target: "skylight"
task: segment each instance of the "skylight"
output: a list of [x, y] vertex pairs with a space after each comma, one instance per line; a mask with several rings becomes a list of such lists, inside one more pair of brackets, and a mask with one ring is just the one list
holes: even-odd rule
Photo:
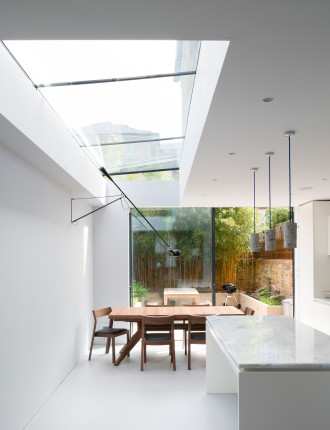
[[178, 170], [181, 156], [198, 59], [200, 42], [196, 41], [4, 41], [7, 47], [37, 88], [44, 96], [63, 121], [77, 142], [98, 167], [104, 166], [110, 174], [124, 174], [155, 171]]

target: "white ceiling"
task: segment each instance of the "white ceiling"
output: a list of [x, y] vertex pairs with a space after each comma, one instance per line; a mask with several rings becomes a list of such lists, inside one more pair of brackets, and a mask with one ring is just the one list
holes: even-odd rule
[[[287, 139], [283, 137], [284, 130], [293, 129], [298, 133], [292, 140], [293, 171], [292, 176], [293, 204], [299, 204], [314, 199], [330, 199], [330, 2], [326, 0], [268, 0], [203, 0], [130, 0], [106, 1], [58, 0], [51, 2], [7, 0], [0, 5], [0, 39], [162, 39], [231, 40], [228, 52], [183, 198], [183, 204], [193, 206], [252, 205], [252, 167], [259, 167], [257, 178], [257, 205], [268, 205], [268, 172], [265, 152], [274, 151], [275, 155], [272, 159], [272, 201], [274, 205], [286, 205], [288, 201]], [[268, 96], [274, 97], [273, 103], [263, 103], [261, 99]], [[228, 152], [236, 152], [236, 156], [229, 156]], [[314, 187], [310, 190], [300, 190], [306, 187]]]

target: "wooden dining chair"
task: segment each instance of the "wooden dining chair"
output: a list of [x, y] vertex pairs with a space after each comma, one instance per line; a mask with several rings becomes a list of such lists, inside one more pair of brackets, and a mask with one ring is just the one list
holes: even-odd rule
[[191, 344], [206, 344], [206, 326], [205, 328], [206, 320], [206, 316], [189, 315], [188, 318], [188, 370], [191, 370]]
[[[144, 364], [147, 358], [146, 349], [146, 345], [169, 345], [169, 349], [171, 358], [171, 362], [173, 363], [173, 371], [177, 370], [176, 369], [175, 349], [174, 330], [174, 316], [142, 316], [142, 325], [141, 348], [141, 371], [145, 370], [144, 369]], [[164, 333], [158, 332], [154, 333], [160, 327], [164, 330], [169, 331]]]
[[246, 307], [244, 311], [244, 314], [247, 315], [254, 315], [255, 311], [248, 307]]
[[[187, 320], [183, 320], [183, 346], [185, 350], [185, 355], [187, 355], [187, 340], [188, 324]], [[201, 304], [195, 305], [197, 304], [185, 304], [182, 306], [187, 307], [193, 307], [208, 306], [212, 306], [209, 304]], [[203, 329], [203, 325], [202, 328], [200, 329]], [[204, 325], [205, 327], [205, 324]]]
[[97, 310], [93, 310], [94, 323], [93, 332], [91, 343], [89, 356], [89, 360], [91, 360], [93, 346], [95, 337], [102, 337], [107, 338], [106, 349], [106, 354], [109, 354], [110, 344], [112, 340], [112, 362], [115, 363], [115, 338], [122, 335], [127, 334], [127, 343], [129, 340], [129, 330], [122, 328], [113, 328], [113, 321], [111, 318], [109, 322], [109, 327], [106, 327], [100, 330], [96, 331], [97, 323], [97, 319], [101, 317], [107, 316], [111, 313], [112, 309], [111, 307], [101, 309]]
[[[161, 327], [163, 326], [154, 326], [153, 329], [153, 331], [169, 331], [167, 326]], [[150, 304], [146, 304], [145, 307], [173, 307], [169, 304], [164, 305]], [[149, 330], [149, 327], [146, 328]]]

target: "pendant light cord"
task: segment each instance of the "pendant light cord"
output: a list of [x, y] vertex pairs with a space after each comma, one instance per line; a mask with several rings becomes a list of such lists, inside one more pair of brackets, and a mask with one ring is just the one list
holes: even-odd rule
[[256, 233], [255, 224], [255, 169], [253, 173], [254, 173], [254, 234]]
[[270, 229], [271, 231], [271, 160], [270, 162], [271, 156], [269, 156], [269, 216], [270, 224], [269, 222]]
[[291, 200], [291, 146], [290, 137], [291, 137], [289, 134], [289, 219], [290, 223], [292, 222], [292, 218], [291, 213], [292, 209]]

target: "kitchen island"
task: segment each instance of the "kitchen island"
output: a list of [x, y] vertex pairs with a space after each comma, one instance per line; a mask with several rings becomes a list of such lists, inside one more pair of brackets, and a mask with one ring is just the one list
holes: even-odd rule
[[330, 430], [330, 337], [289, 317], [277, 316], [267, 316], [223, 317], [207, 317], [206, 366], [207, 393], [238, 393], [238, 430]]

